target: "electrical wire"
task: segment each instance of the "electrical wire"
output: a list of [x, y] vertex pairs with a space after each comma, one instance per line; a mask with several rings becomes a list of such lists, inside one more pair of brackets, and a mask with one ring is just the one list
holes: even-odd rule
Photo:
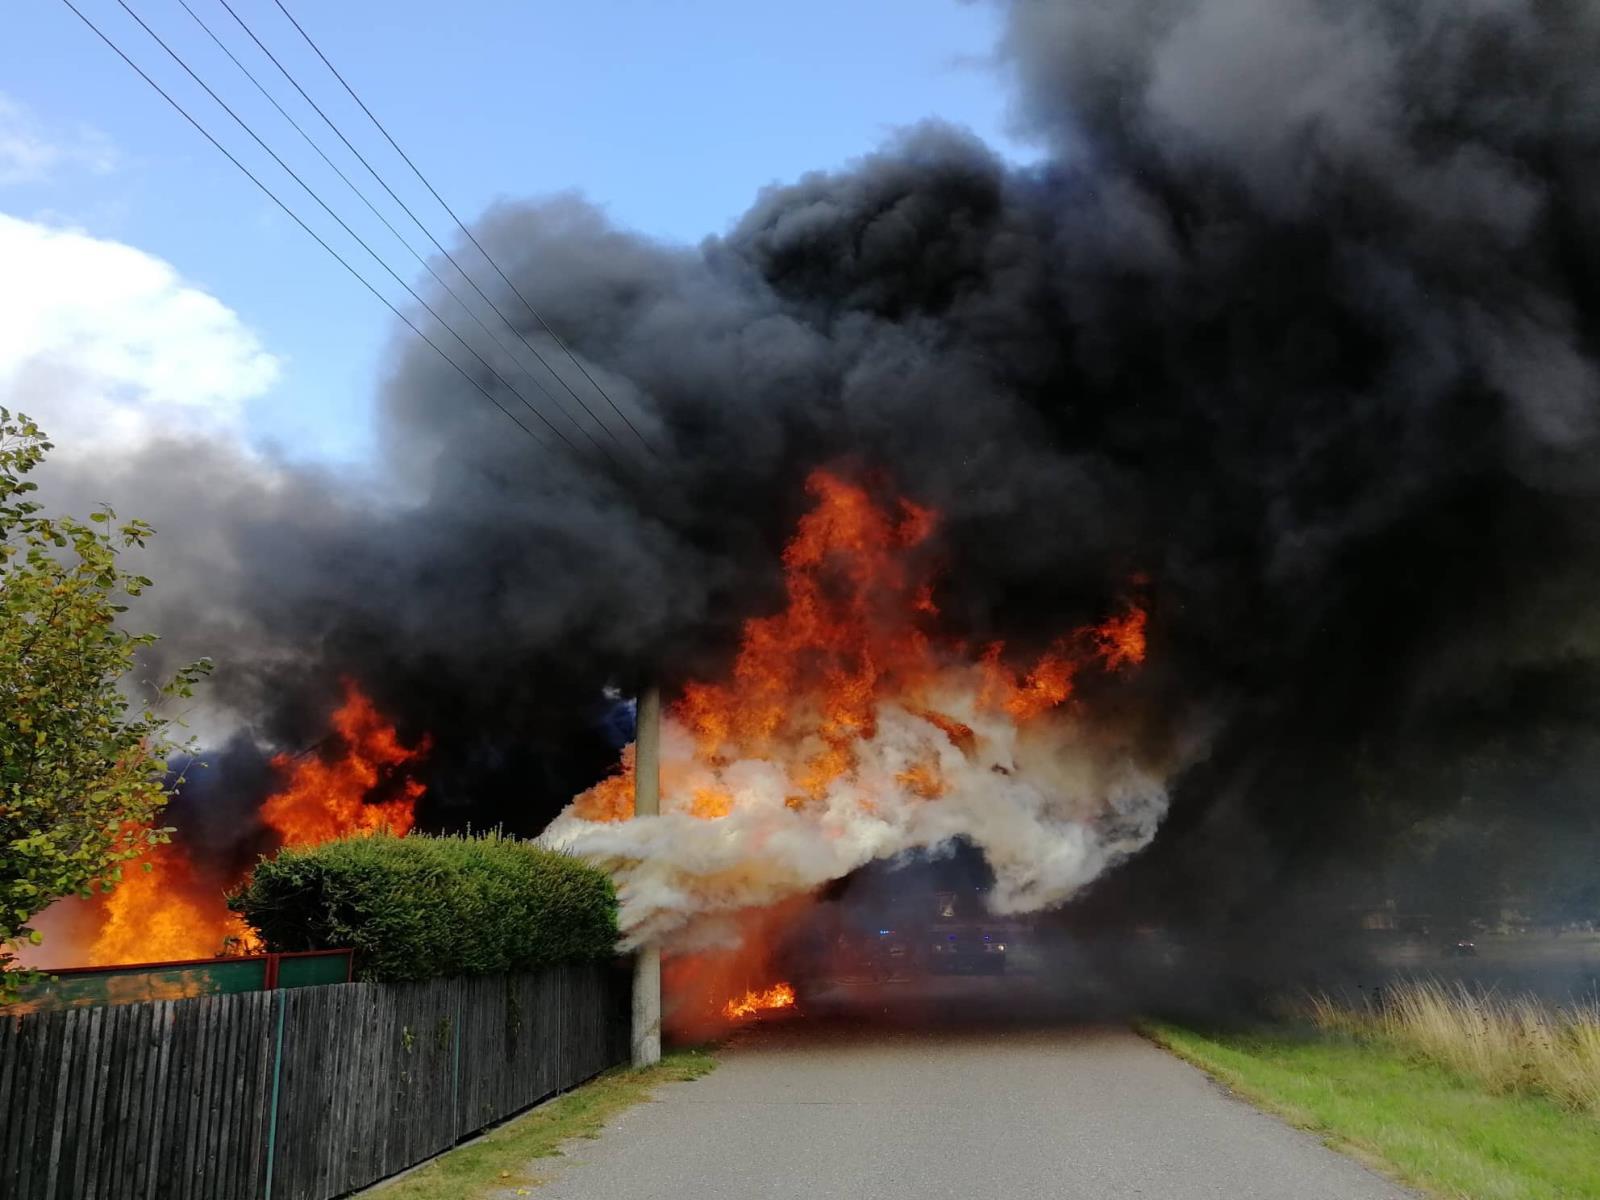
[[[145, 31], [292, 179], [426, 311], [505, 388], [518, 398], [529, 411], [553, 434], [575, 453], [579, 453], [576, 445], [470, 344], [418, 293], [336, 212], [186, 63], [138, 14], [125, 0], [116, 1]], [[584, 434], [614, 465], [621, 466], [585, 430]]]
[[[529, 313], [577, 368], [646, 449], [660, 461], [659, 452], [643, 436], [633, 423], [533, 306], [421, 171], [286, 7], [282, 0], [274, 0], [275, 5], [283, 14], [429, 192]], [[563, 378], [562, 383], [573, 396], [579, 398]], [[222, 0], [225, 6], [232, 10], [226, 0]]]
[[615, 433], [573, 389], [567, 381], [529, 340], [522, 330], [481, 286], [389, 183], [379, 171], [317, 102], [237, 11], [228, 0], [219, 0], [222, 6], [276, 68], [436, 249], [532, 355], [580, 407], [620, 448], [622, 444]]
[[472, 386], [541, 447], [548, 450], [550, 445], [488, 391], [314, 230], [129, 56], [120, 46], [70, 0], [62, 0], [63, 4], [190, 124], [348, 272], [451, 366]]
[[368, 197], [329, 156], [215, 32], [186, 0], [178, 0], [180, 5], [211, 40], [234, 64], [286, 121], [433, 278], [467, 315], [521, 371], [526, 378], [582, 432], [584, 428], [560, 400], [549, 392], [518, 360], [516, 354], [489, 328], [472, 308], [438, 273], [422, 254], [417, 251]]

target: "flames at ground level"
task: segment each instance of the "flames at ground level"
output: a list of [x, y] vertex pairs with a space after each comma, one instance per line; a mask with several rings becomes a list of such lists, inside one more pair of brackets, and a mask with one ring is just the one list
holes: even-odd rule
[[723, 1015], [730, 1020], [739, 1020], [762, 1012], [792, 1007], [796, 1002], [796, 995], [793, 987], [787, 983], [778, 983], [759, 991], [746, 991], [743, 996], [730, 999], [723, 1007]]
[[[36, 956], [46, 966], [98, 966], [167, 961], [249, 952], [258, 948], [253, 932], [226, 905], [224, 892], [240, 879], [218, 875], [214, 867], [196, 858], [179, 837], [123, 865], [122, 878], [90, 901], [65, 900], [38, 920], [47, 937]], [[277, 846], [316, 844], [342, 836], [387, 830], [403, 835], [415, 825], [415, 807], [425, 788], [407, 772], [428, 751], [427, 743], [404, 747], [393, 727], [353, 681], [345, 681], [343, 701], [332, 715], [330, 736], [316, 751], [298, 755], [281, 754], [271, 761], [282, 783], [262, 804], [257, 815]]]

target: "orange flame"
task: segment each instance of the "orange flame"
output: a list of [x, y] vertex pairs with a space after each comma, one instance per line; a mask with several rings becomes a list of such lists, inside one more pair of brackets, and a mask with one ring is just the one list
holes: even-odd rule
[[[285, 776], [285, 786], [266, 800], [259, 813], [265, 825], [276, 833], [280, 845], [305, 845], [387, 829], [401, 835], [414, 827], [416, 802], [426, 790], [423, 783], [396, 773], [419, 759], [429, 749], [426, 739], [410, 749], [401, 745], [396, 732], [352, 681], [344, 682], [344, 699], [330, 721], [341, 752], [331, 759], [278, 755], [271, 764]], [[81, 964], [98, 965], [179, 960], [259, 949], [252, 930], [227, 908], [222, 894], [234, 880], [212, 878], [208, 881], [181, 844], [167, 843], [124, 865], [122, 880], [97, 901], [101, 921]], [[387, 787], [396, 792], [391, 798], [371, 801], [372, 792]]]
[[85, 965], [108, 965], [132, 962], [159, 962], [211, 956], [218, 953], [231, 938], [242, 948], [254, 942], [253, 932], [223, 904], [221, 888], [206, 888], [182, 848], [168, 842], [123, 865], [122, 879], [102, 901], [103, 922], [84, 960]]
[[796, 1001], [795, 991], [789, 983], [779, 983], [761, 991], [747, 991], [743, 997], [730, 1000], [724, 1005], [723, 1014], [727, 1020], [739, 1020], [760, 1012], [792, 1007]]
[[[774, 987], [752, 987], [752, 981], [784, 980], [785, 969], [773, 959], [784, 930], [793, 928], [815, 904], [812, 897], [798, 894], [768, 908], [750, 909], [727, 915], [729, 938], [718, 947], [692, 951], [668, 949], [662, 955], [663, 1022], [665, 1036], [686, 1045], [721, 1037], [731, 1024], [744, 1019], [759, 1009], [744, 1009], [774, 991]], [[775, 1007], [789, 1007], [796, 1002], [791, 981], [773, 985], [789, 989], [789, 1000]]]
[[343, 755], [331, 761], [279, 754], [271, 765], [288, 776], [286, 787], [266, 800], [260, 812], [264, 823], [278, 833], [283, 845], [312, 845], [353, 834], [370, 834], [384, 829], [401, 836], [413, 828], [415, 803], [425, 791], [425, 785], [408, 777], [401, 781], [399, 794], [392, 799], [370, 802], [368, 796], [398, 768], [417, 760], [430, 749], [426, 737], [413, 748], [402, 747], [394, 727], [386, 722], [351, 680], [344, 681], [345, 701], [332, 717], [334, 732], [346, 748]]
[[[696, 760], [711, 768], [743, 758], [782, 762], [792, 789], [789, 806], [802, 809], [859, 766], [858, 747], [876, 736], [881, 705], [892, 702], [942, 731], [956, 748], [970, 757], [975, 737], [972, 727], [934, 707], [936, 693], [953, 669], [975, 670], [977, 707], [1025, 723], [1071, 699], [1079, 673], [1092, 664], [1112, 672], [1144, 661], [1147, 614], [1135, 605], [1098, 625], [1079, 628], [1056, 640], [1032, 665], [1013, 665], [1001, 641], [985, 646], [975, 663], [962, 664], [959, 646], [940, 641], [925, 625], [940, 614], [933, 593], [930, 541], [938, 525], [938, 513], [901, 498], [892, 510], [878, 505], [866, 488], [818, 470], [806, 482], [815, 502], [784, 551], [786, 604], [781, 612], [745, 622], [740, 649], [727, 682], [689, 682], [670, 713], [693, 737]], [[632, 748], [624, 752], [620, 771], [576, 798], [573, 815], [592, 821], [618, 821], [632, 816]], [[713, 820], [734, 808], [731, 796], [692, 789], [668, 808]], [[898, 776], [907, 794], [929, 800], [943, 793], [936, 765], [918, 762]], [[663, 768], [664, 799], [674, 801], [675, 781]]]

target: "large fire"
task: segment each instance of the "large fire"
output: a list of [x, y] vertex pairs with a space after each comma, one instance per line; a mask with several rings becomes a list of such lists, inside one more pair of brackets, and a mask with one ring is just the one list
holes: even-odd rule
[[880, 504], [868, 488], [820, 470], [806, 484], [814, 501], [783, 553], [786, 601], [780, 611], [746, 621], [737, 655], [726, 680], [689, 682], [668, 708], [661, 733], [661, 817], [633, 822], [634, 752], [626, 749], [618, 772], [579, 796], [545, 834], [548, 843], [605, 863], [617, 876], [626, 941], [665, 940], [664, 981], [679, 1002], [673, 1023], [681, 1031], [718, 1017], [728, 1021], [784, 995], [773, 949], [813, 890], [872, 861], [966, 837], [986, 855], [997, 877], [990, 903], [1007, 912], [1060, 904], [1109, 865], [1147, 843], [1167, 805], [1158, 767], [1145, 763], [1135, 725], [1087, 712], [1085, 682], [1130, 671], [1146, 658], [1147, 614], [1137, 599], [1141, 580], [1110, 618], [1069, 630], [1030, 654], [1017, 655], [998, 639], [976, 645], [939, 634], [935, 583], [937, 512], [905, 499]]
[[[1093, 663], [1112, 671], [1144, 661], [1147, 614], [1136, 605], [1096, 626], [1080, 627], [1059, 638], [1028, 666], [1010, 663], [1001, 640], [982, 646], [974, 662], [960, 662], [966, 646], [941, 644], [926, 628], [937, 615], [930, 560], [914, 555], [936, 529], [937, 513], [901, 498], [896, 512], [879, 507], [865, 489], [819, 470], [807, 482], [817, 506], [803, 517], [784, 554], [787, 603], [782, 613], [747, 621], [731, 680], [725, 683], [689, 682], [670, 715], [693, 735], [693, 763], [665, 762], [662, 781], [665, 808], [709, 820], [728, 816], [738, 802], [722, 767], [752, 759], [783, 765], [789, 784], [788, 807], [801, 810], [822, 800], [833, 784], [859, 769], [862, 746], [876, 738], [883, 707], [892, 704], [938, 731], [965, 756], [975, 739], [972, 727], [940, 706], [952, 694], [975, 700], [977, 708], [1024, 723], [1070, 700], [1080, 671]], [[619, 772], [576, 798], [570, 813], [580, 819], [605, 822], [625, 820], [633, 813], [633, 751], [627, 748]], [[937, 799], [947, 788], [940, 762], [931, 756], [905, 763], [895, 778], [906, 791], [922, 799]], [[977, 687], [960, 679], [976, 667]]]
[[99, 900], [100, 929], [77, 965], [110, 965], [134, 962], [159, 962], [210, 956], [228, 949], [247, 949], [253, 941], [251, 932], [223, 903], [221, 893], [198, 878], [192, 861], [180, 846], [168, 842], [123, 865], [123, 879]]
[[[352, 834], [367, 834], [385, 829], [401, 835], [413, 828], [415, 804], [426, 789], [403, 771], [427, 752], [427, 742], [408, 748], [401, 744], [395, 730], [354, 683], [346, 680], [343, 701], [332, 717], [330, 741], [337, 752], [325, 758], [315, 754], [277, 756], [272, 762], [284, 785], [263, 803], [259, 816], [281, 845], [317, 843]], [[255, 948], [252, 932], [225, 906], [223, 889], [237, 880], [208, 879], [181, 844], [175, 842], [162, 845], [123, 867], [123, 879], [95, 902], [98, 928], [74, 965], [107, 965], [187, 959]], [[378, 791], [392, 792], [387, 798], [372, 800]]]

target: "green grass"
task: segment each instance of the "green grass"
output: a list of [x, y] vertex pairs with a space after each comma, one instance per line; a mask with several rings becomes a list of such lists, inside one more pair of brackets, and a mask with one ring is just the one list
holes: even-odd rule
[[1325, 994], [1310, 997], [1305, 1010], [1314, 1024], [1325, 1031], [1350, 1035], [1358, 1040], [1385, 1043], [1474, 1080], [1492, 1092], [1544, 1095], [1565, 1107], [1600, 1117], [1600, 1003], [1590, 999], [1555, 1007], [1532, 995], [1510, 996], [1422, 978], [1388, 986], [1379, 998], [1340, 999]]
[[1327, 1033], [1200, 1033], [1163, 1024], [1145, 1028], [1146, 1035], [1203, 1069], [1243, 1097], [1322, 1137], [1327, 1143], [1352, 1154], [1403, 1183], [1436, 1196], [1480, 1200], [1568, 1200], [1600, 1196], [1600, 1122], [1539, 1096], [1493, 1094], [1473, 1079], [1418, 1059], [1391, 1045]]
[[480, 1138], [444, 1154], [403, 1177], [371, 1188], [372, 1200], [480, 1200], [489, 1196], [530, 1194], [541, 1181], [532, 1168], [536, 1160], [560, 1155], [562, 1144], [574, 1138], [596, 1138], [606, 1123], [626, 1108], [648, 1099], [654, 1088], [665, 1083], [695, 1080], [712, 1070], [716, 1061], [704, 1051], [692, 1050], [667, 1054], [657, 1066], [640, 1070], [619, 1067], [564, 1095], [512, 1120]]

